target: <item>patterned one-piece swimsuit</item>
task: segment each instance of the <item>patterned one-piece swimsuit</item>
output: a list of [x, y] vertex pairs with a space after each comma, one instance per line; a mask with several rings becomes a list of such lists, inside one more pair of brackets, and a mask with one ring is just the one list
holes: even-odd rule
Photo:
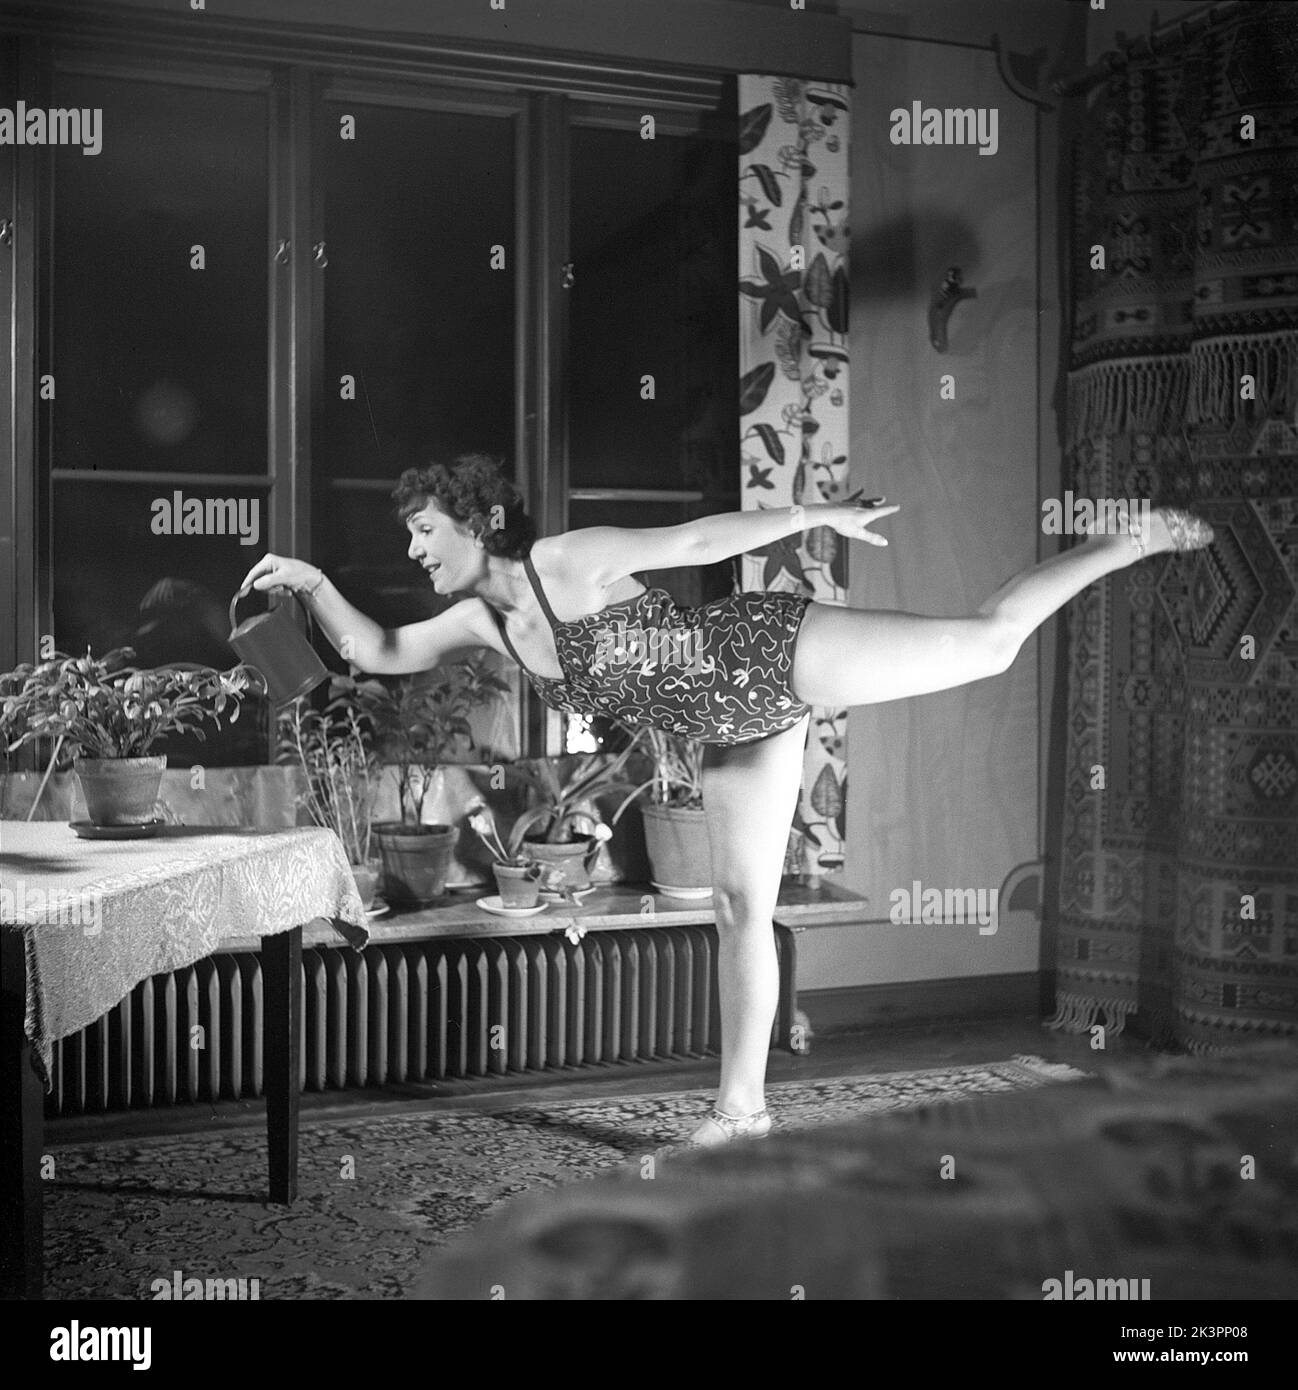
[[810, 710], [791, 690], [791, 673], [797, 636], [810, 599], [800, 594], [743, 591], [694, 609], [678, 605], [664, 589], [655, 588], [591, 614], [564, 623], [555, 617], [529, 555], [524, 562], [530, 584], [551, 627], [563, 678], [548, 678], [530, 671], [515, 651], [500, 612], [491, 609], [508, 650], [547, 706], [586, 716], [603, 715], [634, 726], [649, 725], [705, 743], [731, 745], [760, 740], [798, 724]]

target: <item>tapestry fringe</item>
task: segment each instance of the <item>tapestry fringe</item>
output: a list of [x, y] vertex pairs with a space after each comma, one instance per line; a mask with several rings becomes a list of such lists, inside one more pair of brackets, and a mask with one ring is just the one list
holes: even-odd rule
[[1278, 409], [1288, 417], [1298, 406], [1298, 332], [1268, 335], [1247, 335], [1211, 339], [1195, 344], [1190, 354], [1193, 384], [1187, 413], [1188, 423], [1195, 425], [1233, 422], [1240, 408], [1252, 403], [1241, 400], [1241, 377], [1248, 373], [1255, 378], [1255, 400], [1268, 412]]
[[1068, 384], [1067, 446], [1072, 449], [1093, 436], [1135, 432], [1160, 433], [1167, 419], [1185, 415], [1189, 376], [1184, 358], [1160, 357], [1100, 363], [1071, 373]]
[[[1156, 434], [1185, 425], [1231, 424], [1245, 412], [1257, 419], [1260, 411], [1278, 411], [1290, 418], [1298, 408], [1298, 330], [1277, 333], [1220, 337], [1194, 343], [1188, 353], [1098, 363], [1070, 373], [1068, 382], [1066, 443], [1070, 450], [1093, 436], [1135, 432]], [[1255, 401], [1241, 400], [1241, 378], [1247, 373], [1255, 378]]]
[[1120, 999], [1100, 999], [1059, 990], [1056, 996], [1056, 1012], [1044, 1025], [1052, 1030], [1074, 1033], [1086, 1032], [1097, 1025], [1101, 1012], [1105, 1016], [1104, 1027], [1114, 1036], [1119, 1036], [1124, 1030], [1128, 1017], [1136, 1011], [1135, 1001]]

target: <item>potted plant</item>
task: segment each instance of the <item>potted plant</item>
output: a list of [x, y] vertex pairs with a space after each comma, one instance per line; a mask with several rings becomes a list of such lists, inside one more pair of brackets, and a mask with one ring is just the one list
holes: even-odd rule
[[507, 843], [501, 838], [490, 809], [480, 800], [469, 805], [467, 817], [469, 825], [492, 856], [494, 872], [502, 904], [509, 907], [531, 907], [536, 905], [544, 872], [543, 866], [521, 848], [521, 837], [516, 826]]
[[474, 709], [509, 688], [488, 667], [481, 653], [470, 658], [440, 667], [429, 675], [404, 677], [391, 685], [377, 679], [339, 678], [341, 691], [370, 719], [379, 760], [395, 766], [401, 820], [377, 822], [372, 828], [383, 866], [383, 896], [389, 902], [412, 906], [430, 902], [443, 895], [457, 833], [450, 825], [422, 823], [423, 809], [441, 763], [473, 752], [470, 716]]
[[708, 896], [712, 881], [708, 829], [702, 803], [703, 745], [685, 737], [648, 727], [638, 730], [633, 744], [646, 753], [652, 763], [652, 775], [625, 798], [612, 818], [615, 824], [635, 798], [647, 790], [650, 796], [641, 806], [653, 887], [668, 896], [692, 898]]
[[536, 803], [521, 814], [510, 837], [526, 847], [527, 853], [544, 865], [559, 870], [559, 884], [579, 891], [590, 886], [590, 874], [602, 843], [611, 833], [599, 834], [604, 827], [593, 800], [601, 794], [630, 791], [631, 784], [622, 773], [635, 747], [634, 741], [609, 761], [602, 754], [583, 754], [564, 777], [552, 759], [541, 759], [534, 764], [516, 763], [513, 770], [529, 785]]
[[219, 724], [224, 714], [234, 723], [251, 686], [250, 671], [241, 665], [225, 671], [184, 663], [142, 669], [130, 664], [135, 650], [123, 646], [99, 658], [54, 653], [48, 661], [24, 664], [0, 677], [0, 728], [8, 753], [43, 738], [55, 741], [45, 778], [63, 757], [72, 759], [91, 823], [103, 827], [151, 827], [166, 757], [149, 753], [156, 742], [167, 734], [190, 733], [204, 741], [203, 723]]
[[381, 866], [372, 854], [374, 810], [381, 768], [374, 751], [369, 718], [356, 704], [345, 687], [347, 678], [336, 677], [331, 685], [329, 702], [320, 710], [313, 709], [304, 696], [296, 698], [278, 711], [279, 748], [276, 760], [300, 768], [305, 789], [297, 800], [315, 824], [334, 831], [341, 841], [365, 908], [375, 906]]
[[[577, 902], [574, 887], [567, 881], [563, 865], [543, 862], [536, 855], [537, 842], [524, 842], [524, 834], [530, 823], [519, 818], [506, 841], [501, 837], [490, 809], [480, 800], [468, 806], [468, 823], [491, 855], [502, 905], [510, 907], [534, 907], [542, 890], [567, 902]], [[601, 823], [594, 826], [593, 837], [597, 846], [611, 838], [612, 829]]]

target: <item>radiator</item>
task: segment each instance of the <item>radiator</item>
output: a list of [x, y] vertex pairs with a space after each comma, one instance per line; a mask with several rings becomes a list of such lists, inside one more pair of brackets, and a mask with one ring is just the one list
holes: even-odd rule
[[[302, 1087], [308, 1092], [705, 1057], [719, 1052], [715, 926], [701, 925], [590, 932], [576, 944], [561, 936], [426, 941], [369, 946], [362, 954], [341, 946], [303, 949]], [[259, 954], [233, 951], [147, 980], [97, 1022], [57, 1043], [47, 1115], [54, 1116], [262, 1096], [263, 980]]]

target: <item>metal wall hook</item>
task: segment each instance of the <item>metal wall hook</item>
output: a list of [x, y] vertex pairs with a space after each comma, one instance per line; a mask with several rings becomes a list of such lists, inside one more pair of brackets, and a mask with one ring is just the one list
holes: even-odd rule
[[959, 267], [953, 266], [948, 271], [931, 298], [928, 314], [930, 341], [936, 351], [943, 353], [948, 350], [948, 321], [955, 306], [963, 300], [978, 297], [975, 289], [963, 287], [963, 276]]
[[275, 264], [284, 265], [288, 263], [290, 256], [290, 241], [286, 239], [280, 239], [274, 257]]
[[316, 266], [323, 269], [328, 266], [328, 261], [325, 242], [323, 240], [313, 245], [313, 255]]

